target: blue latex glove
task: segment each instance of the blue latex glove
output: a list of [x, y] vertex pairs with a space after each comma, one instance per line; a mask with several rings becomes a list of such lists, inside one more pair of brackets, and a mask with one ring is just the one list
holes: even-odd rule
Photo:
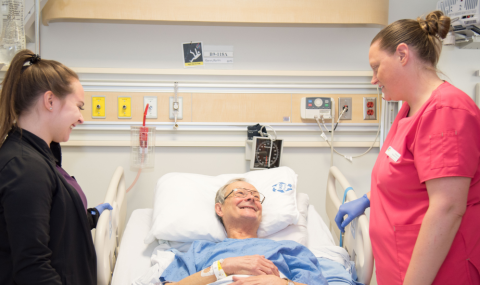
[[[113, 210], [112, 206], [108, 203], [103, 203], [105, 204], [101, 204], [95, 207], [98, 211], [101, 216], [102, 212], [106, 209], [111, 210]], [[92, 215], [95, 215], [96, 213], [92, 211]]]
[[[360, 198], [344, 204], [339, 207], [339, 210], [335, 218], [335, 221], [339, 229], [343, 232], [345, 231], [344, 228], [354, 219], [360, 215], [363, 214], [366, 208], [370, 207], [370, 201], [366, 194]], [[348, 215], [348, 217], [344, 220], [344, 215]]]

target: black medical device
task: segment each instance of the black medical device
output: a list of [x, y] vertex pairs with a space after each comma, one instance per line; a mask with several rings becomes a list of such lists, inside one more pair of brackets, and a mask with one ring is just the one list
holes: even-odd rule
[[[262, 169], [275, 168], [280, 166], [280, 161], [283, 149], [283, 139], [278, 139], [275, 130], [271, 126], [258, 124], [253, 126], [248, 126], [248, 140], [252, 140], [252, 148], [250, 160], [250, 170], [258, 169]], [[268, 134], [266, 130], [267, 126], [273, 130], [275, 135]]]
[[283, 139], [277, 139], [273, 140], [268, 137], [254, 137], [253, 148], [254, 156], [251, 161], [251, 169], [262, 169], [275, 168], [280, 166], [280, 161], [283, 149]]
[[[248, 140], [252, 140], [254, 136], [263, 136], [260, 133], [261, 128], [262, 130], [262, 125], [258, 124], [251, 126], [247, 126], [247, 138]], [[265, 132], [266, 134], [266, 131]]]

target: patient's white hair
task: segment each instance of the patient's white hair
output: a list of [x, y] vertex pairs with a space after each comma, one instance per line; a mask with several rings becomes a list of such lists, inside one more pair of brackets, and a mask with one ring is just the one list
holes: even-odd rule
[[[245, 178], [236, 178], [230, 180], [217, 191], [215, 199], [215, 204], [218, 203], [222, 204], [223, 206], [225, 199], [225, 194], [226, 189], [229, 185], [233, 183], [242, 181], [246, 181]], [[217, 214], [216, 215], [217, 217], [221, 222], [223, 226], [223, 219]]]

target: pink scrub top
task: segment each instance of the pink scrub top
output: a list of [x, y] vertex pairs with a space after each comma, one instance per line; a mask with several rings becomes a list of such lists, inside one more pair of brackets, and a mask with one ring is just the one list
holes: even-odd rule
[[[370, 232], [378, 284], [394, 285], [403, 283], [421, 225], [429, 205], [429, 199], [425, 182], [434, 178], [459, 176], [472, 178], [468, 194], [467, 209], [449, 252], [435, 279], [434, 284], [479, 284], [480, 258], [480, 110], [468, 95], [445, 81], [434, 91], [429, 99], [414, 116], [408, 117], [409, 106], [404, 103], [393, 124], [379, 154], [372, 173], [371, 191]], [[391, 156], [385, 154], [389, 147]]]

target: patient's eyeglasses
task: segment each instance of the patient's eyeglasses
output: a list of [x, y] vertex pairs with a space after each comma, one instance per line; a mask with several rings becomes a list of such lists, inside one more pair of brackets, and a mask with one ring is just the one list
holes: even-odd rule
[[241, 198], [246, 198], [249, 192], [253, 197], [254, 200], [260, 202], [262, 205], [265, 199], [265, 196], [257, 191], [258, 190], [252, 190], [244, 188], [235, 188], [226, 196], [225, 197], [225, 201], [233, 192], [233, 196]]

